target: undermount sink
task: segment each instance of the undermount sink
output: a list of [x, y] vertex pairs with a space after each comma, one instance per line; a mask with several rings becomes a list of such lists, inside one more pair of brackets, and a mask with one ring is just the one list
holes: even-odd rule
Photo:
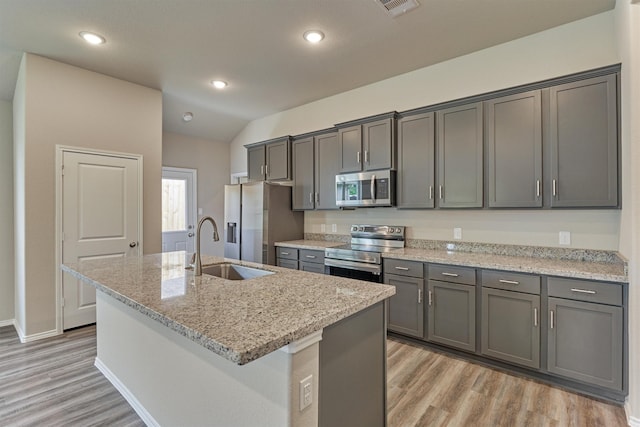
[[202, 267], [202, 273], [205, 274], [214, 276], [229, 280], [247, 280], [267, 275], [274, 274], [273, 272], [249, 267], [228, 263], [223, 263], [221, 264], [216, 264]]

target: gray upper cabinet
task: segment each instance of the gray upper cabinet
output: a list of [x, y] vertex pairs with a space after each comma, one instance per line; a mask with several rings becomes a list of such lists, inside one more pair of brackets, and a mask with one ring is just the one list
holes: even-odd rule
[[357, 125], [346, 128], [340, 129], [338, 133], [338, 136], [341, 153], [341, 163], [340, 172], [358, 172], [362, 170], [362, 129], [361, 125]]
[[265, 180], [270, 181], [291, 180], [291, 174], [290, 137], [284, 137], [265, 142], [245, 146], [247, 149], [247, 159], [248, 181], [258, 181]]
[[542, 207], [542, 112], [540, 91], [536, 90], [486, 101], [484, 105], [487, 156], [488, 192], [488, 207], [505, 208]]
[[338, 129], [338, 139], [341, 151], [341, 163], [340, 172], [343, 173], [385, 169], [395, 169], [395, 116]]
[[265, 147], [262, 145], [257, 145], [259, 146], [247, 147], [248, 173], [248, 181], [260, 181], [264, 180], [265, 151]]
[[439, 206], [445, 208], [477, 208], [483, 206], [483, 120], [482, 103], [475, 103], [437, 111], [438, 187]]
[[434, 202], [435, 174], [434, 170], [435, 160], [435, 133], [434, 124], [435, 113], [431, 112], [426, 114], [404, 117], [398, 120], [398, 160], [397, 183], [397, 208], [434, 208]]
[[324, 210], [333, 209], [339, 209], [336, 205], [336, 184], [335, 177], [340, 171], [341, 154], [338, 142], [338, 134], [335, 132], [321, 135], [315, 137], [315, 208]]
[[299, 140], [292, 141], [292, 176], [294, 184], [292, 191], [292, 202], [294, 210], [307, 210], [314, 209], [315, 204], [314, 167], [314, 141], [313, 136]]
[[550, 162], [548, 185], [551, 193], [551, 207], [618, 207], [618, 149], [617, 88], [616, 75], [607, 75], [551, 87], [550, 92], [550, 118], [549, 122]]

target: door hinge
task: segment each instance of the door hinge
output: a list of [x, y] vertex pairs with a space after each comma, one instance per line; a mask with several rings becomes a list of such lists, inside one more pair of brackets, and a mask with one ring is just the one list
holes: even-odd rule
[[61, 173], [63, 177], [64, 175], [64, 165], [62, 165], [61, 168]]
[[65, 305], [65, 299], [63, 298], [61, 298], [61, 307], [64, 307]]
[[61, 239], [63, 243], [65, 240], [65, 234], [63, 231], [61, 234]]

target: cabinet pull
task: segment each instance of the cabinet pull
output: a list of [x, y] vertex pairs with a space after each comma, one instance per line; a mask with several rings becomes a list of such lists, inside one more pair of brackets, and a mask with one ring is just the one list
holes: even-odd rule
[[557, 195], [557, 184], [556, 179], [553, 179], [552, 182], [552, 194], [555, 198]]
[[317, 205], [319, 202], [319, 193], [316, 192], [315, 195], [315, 201]]
[[572, 293], [573, 292], [580, 293], [589, 294], [593, 295], [597, 293], [596, 291], [590, 290], [581, 289], [575, 288], [571, 288]]
[[264, 172], [264, 165], [261, 165], [261, 175], [262, 175], [266, 174]]
[[554, 311], [552, 310], [550, 310], [550, 329], [554, 329]]
[[431, 290], [429, 290], [428, 293], [428, 305], [431, 306], [433, 305], [433, 294]]
[[534, 308], [534, 326], [537, 327], [538, 325], [538, 309], [536, 308]]
[[504, 284], [519, 285], [519, 282], [517, 281], [508, 280], [500, 279], [499, 282]]
[[290, 253], [288, 252], [281, 251], [280, 254], [283, 255], [290, 255]]
[[422, 302], [422, 289], [418, 289], [418, 304], [421, 304]]
[[409, 268], [407, 267], [396, 266], [394, 267], [396, 270], [409, 271]]
[[311, 255], [305, 255], [306, 258], [315, 259], [316, 257], [317, 256]]
[[360, 164], [360, 151], [358, 151], [357, 154], [357, 163]]
[[540, 180], [536, 180], [536, 197], [540, 197], [541, 191]]
[[433, 198], [433, 186], [430, 185], [429, 188], [429, 200], [432, 200]]
[[441, 185], [439, 185], [439, 198], [442, 199], [443, 199], [443, 186]]
[[450, 273], [445, 272], [441, 273], [443, 276], [454, 277], [458, 277], [459, 275], [454, 273]]
[[313, 204], [313, 193], [309, 193], [309, 203], [312, 204]]
[[369, 157], [369, 152], [370, 151], [366, 150], [364, 152], [364, 161], [365, 163], [369, 163], [370, 162]]

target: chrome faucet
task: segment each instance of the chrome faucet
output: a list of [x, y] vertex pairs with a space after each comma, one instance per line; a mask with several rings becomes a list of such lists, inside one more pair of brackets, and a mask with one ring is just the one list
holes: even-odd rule
[[194, 272], [195, 276], [201, 276], [202, 272], [200, 241], [201, 230], [203, 223], [207, 221], [211, 222], [213, 229], [213, 241], [219, 241], [219, 236], [216, 223], [212, 217], [208, 216], [203, 216], [199, 221], [197, 226], [196, 237], [196, 252], [192, 255], [191, 263], [194, 268]]

